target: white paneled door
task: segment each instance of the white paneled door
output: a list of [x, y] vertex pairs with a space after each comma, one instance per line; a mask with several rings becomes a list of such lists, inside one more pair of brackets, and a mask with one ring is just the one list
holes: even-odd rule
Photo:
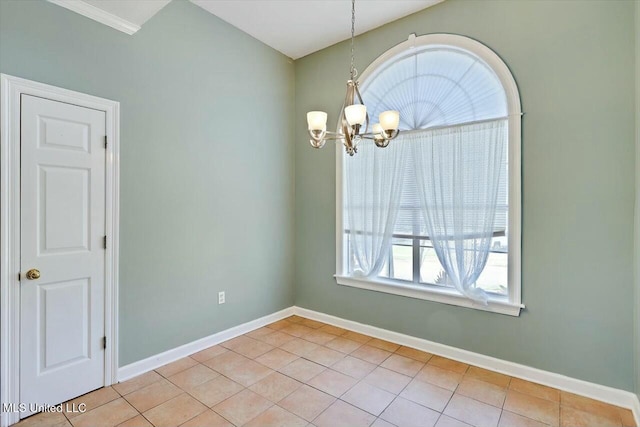
[[[105, 112], [28, 95], [21, 94], [21, 183], [20, 206], [21, 254], [20, 307], [20, 402], [27, 404], [56, 404], [104, 386], [105, 353], [103, 339], [105, 335], [104, 305], [105, 293], [105, 145], [106, 120]], [[32, 411], [27, 411], [21, 417], [29, 415]]]

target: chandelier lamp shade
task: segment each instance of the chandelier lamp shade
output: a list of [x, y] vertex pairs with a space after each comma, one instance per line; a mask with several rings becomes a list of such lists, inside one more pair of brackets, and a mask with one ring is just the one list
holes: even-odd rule
[[377, 123], [373, 124], [369, 133], [370, 123], [367, 108], [364, 104], [358, 88], [357, 71], [354, 66], [354, 40], [355, 18], [355, 0], [352, 1], [351, 40], [351, 60], [350, 77], [348, 81], [345, 99], [340, 113], [337, 132], [327, 131], [327, 113], [322, 111], [311, 111], [307, 113], [307, 121], [310, 138], [310, 144], [315, 148], [322, 148], [327, 140], [340, 141], [345, 147], [347, 154], [353, 156], [357, 151], [357, 146], [362, 139], [373, 140], [377, 147], [387, 147], [390, 141], [399, 135], [399, 125], [400, 117], [398, 111], [391, 110], [380, 113]]

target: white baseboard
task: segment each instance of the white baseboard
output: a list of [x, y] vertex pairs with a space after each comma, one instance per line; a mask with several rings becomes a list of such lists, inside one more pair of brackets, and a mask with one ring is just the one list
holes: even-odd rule
[[637, 426], [640, 426], [640, 400], [636, 394], [636, 397], [633, 403], [633, 407], [629, 409], [631, 409], [634, 415], [634, 418]]
[[126, 365], [118, 369], [118, 381], [121, 382], [182, 358], [200, 351], [217, 344], [259, 328], [266, 325], [293, 315], [294, 307], [290, 307], [282, 310], [228, 329], [169, 350], [139, 361]]
[[294, 306], [292, 310], [294, 314], [381, 339], [410, 347], [508, 375], [587, 397], [632, 410], [637, 423], [640, 427], [640, 402], [634, 393], [605, 386], [530, 367], [430, 341], [329, 315], [300, 307]]
[[227, 340], [246, 333], [295, 314], [300, 316], [410, 347], [480, 367], [594, 399], [632, 410], [637, 423], [640, 427], [640, 403], [637, 394], [577, 379], [484, 355], [368, 325], [299, 307], [293, 306], [249, 322], [231, 328], [156, 355], [122, 367], [118, 369], [118, 380], [123, 381], [139, 375]]

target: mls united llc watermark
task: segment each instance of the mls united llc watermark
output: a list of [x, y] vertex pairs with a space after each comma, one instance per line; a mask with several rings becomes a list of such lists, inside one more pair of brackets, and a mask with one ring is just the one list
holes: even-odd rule
[[42, 412], [55, 412], [78, 413], [82, 413], [86, 412], [86, 403], [67, 403], [55, 405], [31, 403], [30, 404], [24, 403], [3, 403], [1, 408], [3, 413], [7, 412], [29, 412], [33, 413]]

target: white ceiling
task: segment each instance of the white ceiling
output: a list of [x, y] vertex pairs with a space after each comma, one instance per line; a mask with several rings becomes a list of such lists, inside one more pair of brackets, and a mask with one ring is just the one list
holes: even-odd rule
[[[294, 59], [299, 58], [349, 38], [351, 25], [351, 0], [190, 0], [195, 4], [284, 54]], [[126, 33], [133, 34], [148, 20], [172, 0], [48, 0], [54, 3]], [[356, 4], [356, 34], [360, 34], [443, 1], [445, 0], [358, 0]]]
[[[299, 58], [349, 38], [351, 25], [351, 0], [191, 0], [192, 2], [277, 50], [294, 59]], [[356, 34], [360, 34], [443, 1], [444, 0], [361, 0], [356, 2]]]

